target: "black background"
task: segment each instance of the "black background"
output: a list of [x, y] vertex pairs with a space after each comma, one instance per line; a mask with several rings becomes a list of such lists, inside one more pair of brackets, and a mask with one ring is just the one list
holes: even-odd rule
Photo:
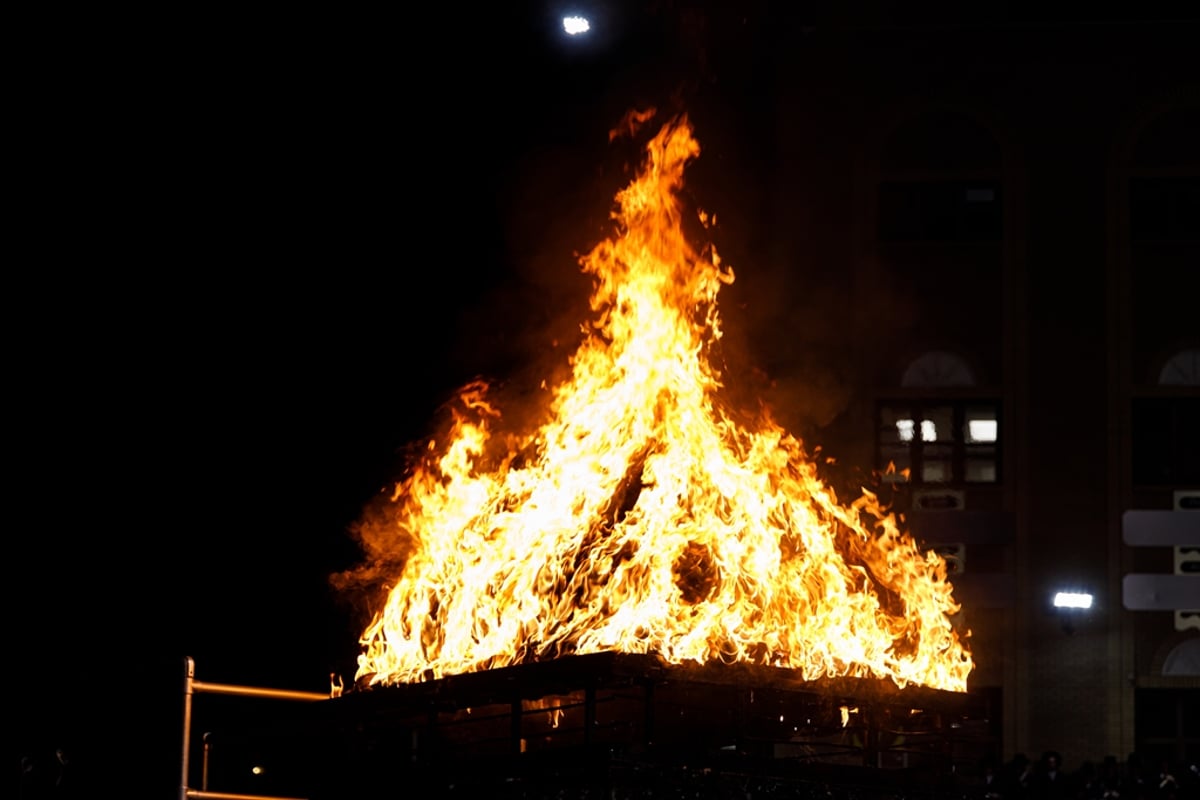
[[706, 84], [699, 43], [680, 23], [682, 9], [671, 4], [601, 3], [591, 44], [567, 43], [548, 3], [505, 3], [482, 9], [411, 9], [378, 16], [320, 9], [264, 12], [206, 8], [141, 14], [94, 12], [14, 18], [11, 33], [20, 43], [15, 96], [19, 198], [6, 296], [10, 380], [9, 585], [13, 637], [8, 774], [16, 779], [22, 755], [46, 770], [56, 747], [65, 749], [80, 787], [124, 786], [129, 796], [165, 796], [179, 785], [183, 658], [194, 657], [199, 680], [324, 692], [330, 672], [352, 681], [362, 609], [330, 589], [330, 576], [358, 563], [352, 528], [362, 509], [398, 475], [406, 446], [423, 435], [453, 389], [476, 376], [505, 377], [547, 346], [546, 333], [567, 310], [584, 310], [589, 287], [574, 258], [598, 239], [631, 150], [614, 152], [606, 134], [626, 110], [652, 103], [678, 106]]

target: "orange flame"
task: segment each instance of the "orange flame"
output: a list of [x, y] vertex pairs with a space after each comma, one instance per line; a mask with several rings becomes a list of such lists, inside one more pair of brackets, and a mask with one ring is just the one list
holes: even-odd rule
[[720, 287], [734, 279], [711, 246], [698, 250], [687, 239], [679, 196], [685, 165], [700, 153], [686, 116], [667, 122], [649, 143], [640, 173], [616, 197], [614, 234], [581, 258], [582, 269], [594, 277], [593, 320], [572, 360], [570, 377], [553, 389], [545, 420], [533, 433], [505, 432], [483, 384], [471, 384], [456, 398], [453, 426], [443, 441], [430, 442], [424, 458], [393, 493], [390, 524], [413, 548], [382, 607], [363, 634], [356, 679], [369, 685], [416, 681], [569, 655], [606, 651], [657, 654], [667, 662], [749, 662], [799, 670], [806, 680], [837, 676], [874, 677], [964, 692], [973, 661], [949, 618], [958, 611], [942, 558], [919, 548], [868, 490], [847, 506], [820, 479], [801, 442], [764, 415], [750, 422], [721, 400], [722, 379], [709, 358], [721, 332], [716, 300]]

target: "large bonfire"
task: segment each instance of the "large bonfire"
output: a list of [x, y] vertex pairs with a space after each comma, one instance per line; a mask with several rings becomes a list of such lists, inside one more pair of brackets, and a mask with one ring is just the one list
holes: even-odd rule
[[482, 383], [465, 387], [453, 402], [453, 425], [433, 441], [390, 498], [386, 522], [408, 553], [388, 582], [386, 600], [363, 633], [356, 680], [364, 685], [406, 683], [534, 661], [605, 651], [656, 654], [668, 662], [742, 662], [796, 669], [806, 681], [839, 676], [880, 678], [964, 692], [973, 661], [949, 618], [959, 610], [941, 557], [920, 548], [869, 490], [845, 505], [821, 479], [803, 444], [760, 411], [748, 415], [726, 403], [712, 352], [721, 335], [716, 295], [734, 277], [710, 245], [695, 247], [684, 233], [687, 214], [679, 198], [685, 165], [700, 153], [686, 116], [666, 123], [648, 143], [642, 168], [615, 199], [612, 234], [580, 259], [582, 270], [594, 277], [593, 312], [566, 380], [548, 390], [548, 406], [536, 430], [509, 431]]

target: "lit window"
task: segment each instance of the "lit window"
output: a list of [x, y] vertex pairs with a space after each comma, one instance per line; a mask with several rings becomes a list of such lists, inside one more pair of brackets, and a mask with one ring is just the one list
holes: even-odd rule
[[979, 442], [995, 442], [997, 433], [997, 421], [994, 419], [967, 419], [968, 432], [967, 441], [972, 443]]
[[[999, 404], [991, 401], [939, 399], [935, 401], [901, 400], [882, 402], [879, 408], [878, 465], [889, 481], [937, 484], [958, 483], [996, 483], [999, 479]], [[894, 475], [885, 471], [889, 463], [895, 467]]]
[[922, 464], [921, 477], [923, 482], [928, 483], [940, 483], [949, 481], [952, 477], [950, 473], [949, 466], [945, 460], [933, 460], [931, 459]]
[[[915, 425], [913, 418], [906, 410], [899, 410], [885, 407], [881, 409], [879, 444], [880, 467], [888, 481], [901, 482], [907, 480], [903, 473], [910, 468], [911, 443], [914, 439]], [[895, 470], [889, 473], [886, 469], [890, 464]]]
[[995, 459], [968, 458], [965, 463], [965, 478], [967, 482], [976, 483], [993, 483], [997, 481], [997, 471]]

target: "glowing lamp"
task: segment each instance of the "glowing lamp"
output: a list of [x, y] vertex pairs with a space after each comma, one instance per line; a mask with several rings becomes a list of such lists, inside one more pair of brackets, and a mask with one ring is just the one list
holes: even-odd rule
[[1055, 608], [1078, 609], [1088, 609], [1092, 607], [1093, 598], [1090, 593], [1072, 592], [1064, 592], [1060, 591], [1055, 594], [1053, 600], [1053, 604]]
[[587, 18], [580, 16], [565, 16], [562, 21], [564, 31], [569, 35], [574, 36], [581, 35], [590, 31], [590, 24]]

